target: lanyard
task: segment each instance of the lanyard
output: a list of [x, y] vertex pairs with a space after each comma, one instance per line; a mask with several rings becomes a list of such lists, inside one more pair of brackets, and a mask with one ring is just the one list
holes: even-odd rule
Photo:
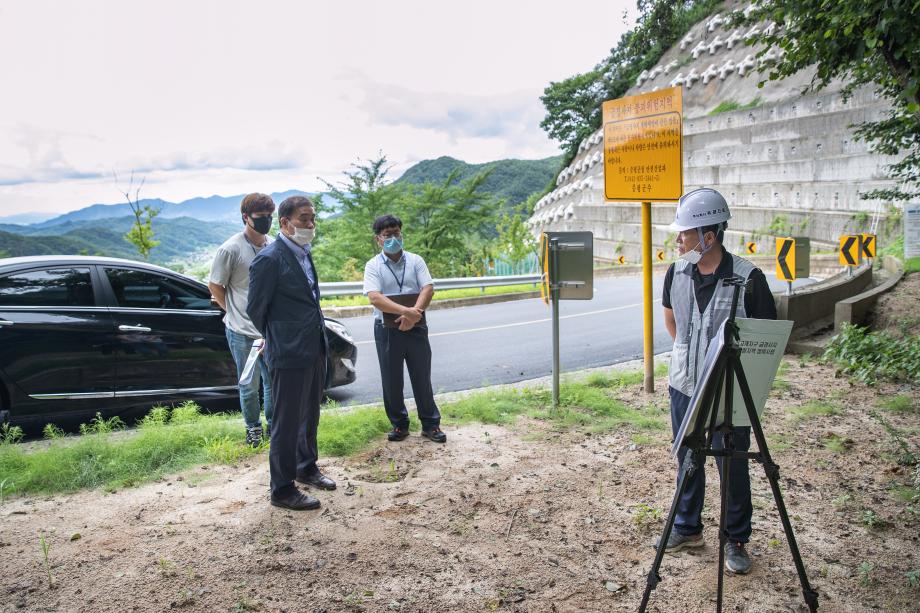
[[400, 294], [402, 293], [408, 262], [407, 257], [404, 265], [402, 275], [402, 279], [398, 278], [394, 270], [390, 267], [389, 262], [389, 258], [384, 254], [385, 261], [385, 265], [391, 273], [399, 286], [399, 290]]

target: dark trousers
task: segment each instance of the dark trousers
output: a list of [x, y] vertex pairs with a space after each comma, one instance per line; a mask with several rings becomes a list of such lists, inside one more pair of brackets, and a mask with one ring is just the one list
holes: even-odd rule
[[[726, 513], [726, 530], [730, 540], [743, 543], [748, 542], [752, 531], [751, 525], [752, 507], [748, 459], [733, 459], [730, 470], [730, 477]], [[700, 466], [690, 479], [677, 507], [674, 529], [680, 535], [693, 535], [702, 532], [701, 512], [703, 507], [705, 487], [705, 476], [704, 467]], [[691, 398], [669, 386], [672, 426], [672, 430], [675, 437], [682, 422]], [[734, 432], [735, 450], [746, 451], [750, 448], [750, 427], [735, 427]], [[723, 449], [723, 436], [715, 432], [713, 439], [713, 449]], [[685, 446], [677, 458], [679, 468], [688, 450]], [[721, 476], [723, 458], [718, 458], [716, 462]]]
[[272, 494], [284, 495], [294, 488], [294, 480], [297, 475], [309, 475], [317, 472], [317, 431], [320, 415], [320, 405], [323, 393], [325, 374], [325, 354], [321, 351], [313, 366], [307, 368], [275, 369], [271, 370], [271, 386], [274, 408], [270, 431], [269, 462]]
[[403, 365], [405, 363], [409, 372], [410, 380], [419, 417], [424, 429], [438, 427], [440, 423], [440, 413], [434, 399], [431, 383], [431, 349], [429, 344], [427, 327], [417, 326], [404, 333], [396, 328], [388, 328], [379, 322], [375, 322], [375, 339], [381, 375], [385, 410], [392, 425], [398, 428], [409, 429], [409, 418], [403, 395], [404, 384]]

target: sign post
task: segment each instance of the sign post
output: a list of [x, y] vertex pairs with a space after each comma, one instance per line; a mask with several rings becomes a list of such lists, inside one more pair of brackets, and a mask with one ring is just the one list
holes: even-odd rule
[[543, 259], [543, 279], [541, 285], [541, 293], [545, 302], [552, 306], [552, 333], [553, 353], [552, 386], [553, 410], [559, 409], [560, 365], [560, 345], [559, 300], [589, 300], [593, 298], [593, 234], [589, 232], [544, 232], [541, 236], [541, 252]]
[[682, 87], [678, 86], [644, 94], [607, 101], [602, 104], [604, 137], [604, 175], [605, 199], [615, 201], [641, 202], [644, 315], [644, 363], [645, 367], [644, 388], [646, 392], [654, 392], [654, 370], [652, 268], [651, 205], [653, 201], [676, 202], [683, 194], [682, 169]]

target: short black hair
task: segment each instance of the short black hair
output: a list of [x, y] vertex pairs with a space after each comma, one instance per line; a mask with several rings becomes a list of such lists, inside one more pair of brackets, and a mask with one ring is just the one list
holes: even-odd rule
[[278, 209], [279, 218], [285, 218], [290, 219], [296, 212], [300, 208], [307, 206], [309, 206], [315, 209], [314, 203], [308, 198], [304, 196], [291, 196], [282, 201]]
[[699, 228], [703, 235], [709, 232], [713, 233], [715, 237], [717, 242], [721, 244], [723, 243], [724, 231], [727, 227], [727, 222], [723, 222], [719, 224], [710, 225]]
[[377, 217], [373, 224], [373, 230], [375, 235], [378, 235], [385, 230], [391, 228], [397, 228], [401, 229], [403, 225], [402, 221], [396, 216], [391, 214], [388, 214]]

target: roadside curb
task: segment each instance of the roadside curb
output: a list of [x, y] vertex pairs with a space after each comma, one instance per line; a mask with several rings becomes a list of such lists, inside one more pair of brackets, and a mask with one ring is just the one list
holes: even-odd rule
[[[456, 401], [475, 394], [509, 390], [514, 389], [518, 390], [548, 387], [552, 385], [552, 375], [547, 375], [538, 378], [528, 379], [512, 383], [501, 384], [448, 392], [440, 392], [435, 394], [436, 403], [447, 403]], [[580, 381], [595, 373], [643, 370], [644, 366], [644, 359], [631, 359], [626, 361], [598, 367], [563, 373], [560, 378], [561, 383]], [[354, 410], [373, 407], [378, 407], [382, 409], [382, 400], [378, 402], [344, 406], [324, 410], [330, 413], [347, 413]], [[670, 351], [654, 355], [656, 364], [669, 361]], [[406, 406], [410, 409], [416, 408], [414, 397], [405, 399]], [[661, 390], [656, 390], [650, 394], [667, 393], [666, 387]]]
[[[513, 301], [540, 297], [540, 291], [530, 291], [517, 293], [499, 294], [466, 298], [457, 298], [432, 301], [427, 310], [436, 310]], [[361, 305], [345, 307], [332, 307], [323, 309], [324, 315], [333, 318], [345, 318], [365, 316], [372, 314], [374, 308], [370, 305]]]

